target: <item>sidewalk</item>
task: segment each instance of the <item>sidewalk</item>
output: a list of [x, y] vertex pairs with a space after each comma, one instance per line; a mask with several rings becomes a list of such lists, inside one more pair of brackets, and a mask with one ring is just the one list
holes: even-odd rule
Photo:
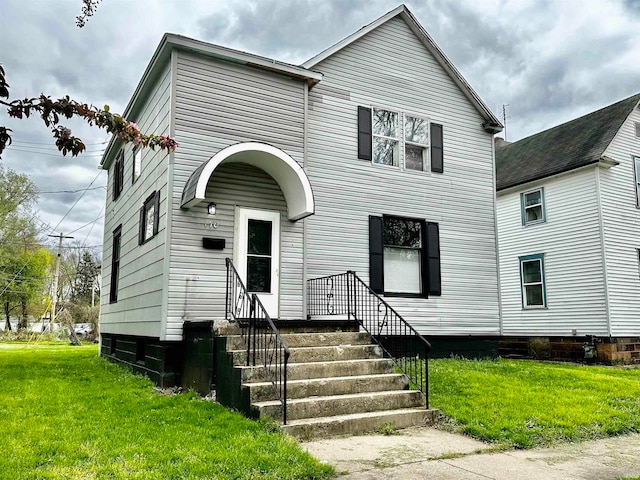
[[480, 479], [511, 480], [527, 480], [531, 479], [552, 480], [583, 479], [588, 480], [612, 480], [622, 477], [640, 476], [640, 434], [630, 435], [574, 444], [564, 444], [553, 447], [528, 450], [514, 450], [496, 453], [491, 453], [491, 445], [460, 435], [429, 428], [406, 429], [395, 435], [371, 435], [341, 438], [326, 439], [302, 443], [302, 447], [319, 459], [334, 466], [339, 478], [351, 480], [406, 479], [476, 480]]

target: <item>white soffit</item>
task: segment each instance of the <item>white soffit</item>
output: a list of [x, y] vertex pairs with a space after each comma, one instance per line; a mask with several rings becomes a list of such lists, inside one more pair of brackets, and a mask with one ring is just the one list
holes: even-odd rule
[[257, 142], [247, 142], [229, 146], [220, 151], [195, 170], [186, 183], [182, 195], [181, 208], [188, 209], [206, 200], [206, 189], [211, 176], [218, 166], [224, 163], [245, 163], [261, 169], [267, 173], [278, 183], [287, 203], [289, 221], [295, 221], [313, 214], [315, 210], [315, 205], [311, 185], [307, 176], [302, 167], [285, 152], [271, 145]]

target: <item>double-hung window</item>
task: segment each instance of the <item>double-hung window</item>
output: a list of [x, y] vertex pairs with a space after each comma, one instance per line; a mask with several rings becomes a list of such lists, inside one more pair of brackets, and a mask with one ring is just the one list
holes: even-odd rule
[[427, 222], [423, 219], [388, 216], [370, 216], [369, 221], [370, 263], [370, 286], [374, 292], [395, 295], [416, 296], [427, 297], [431, 295], [441, 295], [439, 228], [438, 224]]
[[422, 268], [423, 227], [424, 221], [392, 217], [384, 217], [384, 252], [383, 250], [385, 292], [396, 293], [405, 293], [422, 294], [421, 272]]
[[427, 119], [411, 116], [405, 114], [404, 119], [405, 162], [405, 168], [410, 170], [425, 171], [427, 166], [428, 159], [429, 139], [429, 122]]
[[398, 124], [399, 116], [397, 112], [379, 109], [374, 108], [372, 122], [373, 144], [373, 163], [392, 166], [398, 166], [399, 162], [398, 143], [399, 143], [398, 134]]
[[135, 183], [138, 178], [139, 178], [141, 174], [142, 160], [142, 149], [139, 145], [133, 148], [133, 159], [132, 166], [133, 164], [132, 176], [132, 183]]
[[426, 118], [411, 114], [378, 108], [371, 108], [358, 106], [358, 158], [370, 161], [374, 164], [401, 167], [405, 170], [424, 171], [443, 173], [443, 125], [431, 122]]
[[544, 200], [544, 187], [527, 192], [521, 194], [521, 209], [522, 225], [526, 226], [539, 223], [544, 223], [546, 219]]
[[158, 233], [159, 225], [159, 205], [160, 193], [159, 191], [155, 191], [146, 199], [140, 211], [139, 234], [139, 245], [141, 245], [153, 237]]
[[124, 177], [124, 154], [123, 150], [119, 150], [121, 151], [117, 154], [113, 169], [113, 199], [114, 201], [118, 199], [123, 189]]
[[120, 225], [114, 230], [112, 238], [112, 252], [110, 290], [110, 303], [116, 303], [118, 296], [119, 269], [120, 265], [121, 245], [121, 240], [122, 226]]
[[519, 256], [522, 297], [523, 308], [543, 308], [547, 307], [546, 296], [545, 278], [544, 271], [544, 256], [540, 254], [526, 256], [520, 257]]
[[640, 157], [634, 157], [635, 184], [636, 196], [636, 206], [640, 208]]

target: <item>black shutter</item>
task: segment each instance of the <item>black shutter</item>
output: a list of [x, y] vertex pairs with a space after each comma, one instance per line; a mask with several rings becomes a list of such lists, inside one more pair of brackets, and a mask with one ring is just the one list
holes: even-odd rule
[[139, 230], [138, 235], [138, 241], [139, 245], [143, 244], [145, 240], [144, 236], [145, 228], [145, 211], [146, 209], [144, 203], [140, 210]]
[[442, 125], [432, 123], [430, 127], [431, 147], [431, 172], [443, 173], [443, 129]]
[[428, 295], [441, 296], [441, 267], [440, 256], [439, 233], [439, 225], [436, 223], [428, 223], [426, 224], [427, 234], [427, 246], [426, 250], [428, 262]]
[[371, 109], [369, 108], [358, 106], [358, 159], [372, 160], [372, 126]]
[[376, 293], [384, 293], [383, 248], [383, 217], [369, 216], [369, 242], [370, 260], [369, 264], [370, 288]]
[[160, 213], [159, 215], [160, 197], [160, 191], [156, 191], [155, 196], [154, 220], [153, 230], [153, 234], [154, 236], [158, 233], [159, 227], [159, 219]]

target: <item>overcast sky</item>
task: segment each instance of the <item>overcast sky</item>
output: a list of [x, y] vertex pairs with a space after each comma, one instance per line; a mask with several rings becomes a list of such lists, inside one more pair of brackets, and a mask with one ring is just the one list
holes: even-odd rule
[[[32, 97], [42, 92], [52, 96], [70, 95], [74, 99], [100, 106], [108, 104], [115, 113], [123, 111], [163, 33], [171, 32], [297, 64], [304, 61], [397, 6], [397, 1], [375, 0], [261, 0], [257, 1], [177, 0], [103, 0], [95, 16], [81, 30], [74, 25], [81, 8], [81, 0], [0, 0], [0, 62], [6, 70], [12, 98]], [[413, 13], [496, 115], [502, 119], [502, 104], [507, 104], [507, 139], [514, 141], [640, 92], [640, 0], [610, 0], [448, 1], [420, 0], [406, 3]], [[3, 164], [30, 176], [40, 189], [39, 219], [57, 232], [71, 233], [77, 240], [93, 247], [102, 243], [106, 173], [96, 169], [108, 138], [103, 131], [74, 122], [66, 124], [87, 143], [87, 152], [77, 158], [64, 157], [55, 149], [49, 130], [38, 120], [9, 121], [4, 111], [0, 112], [0, 124], [14, 129], [14, 143], [3, 155]], [[46, 193], [87, 189], [93, 189], [77, 193]]]

